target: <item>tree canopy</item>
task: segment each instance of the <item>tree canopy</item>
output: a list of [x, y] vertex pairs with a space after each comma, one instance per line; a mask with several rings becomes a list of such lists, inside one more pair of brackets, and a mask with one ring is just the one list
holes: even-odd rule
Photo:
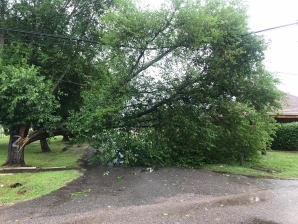
[[[90, 40], [94, 39], [98, 41], [99, 37], [97, 30], [100, 26], [98, 19], [104, 12], [112, 2], [108, 0], [102, 1], [72, 0], [68, 1], [60, 0], [14, 0], [8, 6], [4, 26], [24, 30], [32, 33], [8, 32], [5, 36], [5, 46], [1, 57], [4, 63], [8, 65], [18, 65], [25, 58], [29, 66], [33, 65], [39, 68], [41, 74], [54, 83], [52, 92], [56, 95], [61, 106], [59, 112], [63, 119], [67, 119], [69, 109], [79, 108], [81, 102], [80, 91], [82, 87], [86, 87], [87, 80], [94, 72], [98, 73], [98, 66], [94, 63], [94, 59], [100, 50], [100, 45], [95, 45], [89, 42], [77, 41], [70, 39], [75, 38]], [[51, 35], [69, 36], [69, 39], [55, 39], [48, 37]], [[48, 34], [49, 36], [37, 35], [41, 33]]]
[[68, 119], [68, 128], [74, 133], [78, 140], [87, 141], [96, 146], [104, 146], [106, 162], [112, 161], [118, 156], [127, 165], [146, 165], [150, 164], [192, 166], [196, 166], [206, 162], [217, 162], [225, 160], [237, 160], [240, 154], [244, 154], [248, 158], [255, 158], [260, 150], [265, 149], [270, 142], [275, 129], [274, 119], [268, 115], [280, 107], [278, 102], [282, 96], [281, 92], [275, 87], [278, 82], [263, 66], [264, 55], [267, 45], [263, 38], [250, 33], [245, 6], [239, 0], [208, 0], [204, 1], [188, 0], [168, 0], [160, 9], [154, 10], [141, 6], [132, 0], [115, 0], [112, 7], [109, 1], [50, 1], [37, 1], [20, 0], [12, 5], [6, 19], [6, 24], [24, 29], [96, 40], [99, 45], [93, 45], [87, 42], [53, 41], [44, 37], [34, 37], [30, 35], [10, 34], [2, 55], [5, 65], [19, 65], [22, 58], [26, 58], [28, 66], [38, 66], [40, 76], [55, 83], [50, 94], [54, 95], [61, 105], [60, 110], [56, 110], [56, 114]]
[[59, 106], [58, 102], [51, 93], [53, 83], [45, 80], [45, 77], [37, 75], [39, 70], [33, 66], [29, 67], [25, 65], [19, 68], [12, 66], [3, 66], [0, 60], [0, 105], [1, 103], [0, 118], [1, 124], [5, 126], [6, 129], [12, 130], [23, 125], [31, 124], [35, 126], [39, 126], [48, 122], [53, 123], [57, 122], [57, 117], [53, 114]]

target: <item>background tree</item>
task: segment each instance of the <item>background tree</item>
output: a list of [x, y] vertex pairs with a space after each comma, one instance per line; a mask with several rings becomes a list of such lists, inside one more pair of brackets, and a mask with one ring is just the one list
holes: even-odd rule
[[[249, 158], [256, 157], [258, 150], [262, 150], [265, 144], [271, 140], [269, 136], [274, 130], [274, 120], [267, 114], [280, 106], [278, 102], [282, 95], [276, 87], [278, 81], [264, 69], [262, 63], [267, 43], [260, 37], [249, 33], [245, 8], [240, 1], [224, 1], [210, 0], [202, 4], [197, 1], [170, 1], [160, 10], [139, 9], [131, 0], [116, 1], [116, 9], [107, 13], [103, 19], [101, 33], [104, 46], [100, 58], [105, 69], [105, 76], [99, 81], [93, 80], [91, 89], [82, 93], [84, 103], [78, 112], [73, 114], [71, 128], [81, 138], [99, 146], [105, 143], [108, 158], [117, 151], [129, 161], [135, 163], [147, 163], [154, 154], [155, 159], [151, 159], [151, 163], [156, 162], [174, 165], [198, 165], [202, 163], [226, 160], [236, 160], [241, 151]], [[142, 161], [140, 154], [145, 155]]]
[[88, 78], [97, 68], [94, 63], [97, 52], [100, 48], [100, 45], [92, 45], [88, 42], [72, 41], [69, 39], [53, 39], [45, 36], [41, 36], [37, 33], [56, 34], [73, 38], [88, 39], [98, 39], [97, 31], [99, 24], [97, 18], [104, 12], [104, 8], [110, 1], [87, 1], [83, 0], [75, 1], [56, 1], [48, 0], [44, 1], [36, 0], [15, 0], [11, 5], [5, 25], [9, 27], [31, 31], [36, 31], [37, 35], [8, 32], [6, 46], [2, 55], [3, 61], [7, 64], [12, 65], [19, 64], [19, 59], [26, 57], [28, 65], [34, 65], [40, 68], [41, 73], [48, 79], [52, 80], [55, 83], [53, 91], [55, 94], [59, 94], [59, 101], [62, 102], [60, 113], [64, 113], [63, 116], [65, 119], [68, 109], [80, 106], [80, 89], [88, 80]]
[[[68, 1], [60, 0], [13, 0], [7, 7], [5, 20], [2, 25], [6, 27], [28, 31], [32, 33], [12, 32], [7, 32], [5, 39], [5, 45], [1, 53], [1, 57], [3, 65], [11, 65], [21, 69], [22, 66], [33, 65], [39, 68], [39, 73], [35, 73], [36, 77], [42, 76], [47, 81], [54, 82], [50, 94], [53, 94], [61, 106], [56, 108], [55, 114], [60, 116], [64, 122], [68, 115], [69, 109], [76, 110], [80, 107], [82, 100], [80, 93], [84, 88], [88, 88], [88, 84], [91, 77], [96, 73], [100, 73], [101, 68], [96, 61], [96, 57], [101, 47], [100, 45], [96, 45], [91, 42], [75, 41], [72, 38], [91, 40], [94, 39], [98, 40], [99, 36], [97, 31], [100, 27], [99, 19], [112, 2], [108, 0], [101, 1], [73, 0]], [[39, 133], [40, 136], [34, 135], [34, 140], [41, 140], [41, 147], [44, 152], [50, 151], [46, 141], [45, 136], [50, 136]], [[71, 37], [68, 39], [56, 39], [50, 38], [50, 35], [41, 35], [41, 33], [58, 35]], [[38, 102], [42, 105], [43, 101]]]
[[11, 66], [3, 66], [0, 60], [0, 106], [1, 104], [0, 117], [1, 122], [9, 131], [10, 137], [7, 160], [4, 165], [18, 165], [23, 166], [25, 165], [24, 156], [24, 150], [19, 149], [26, 144], [25, 139], [28, 134], [29, 128], [31, 125], [36, 126], [42, 125], [50, 129], [52, 128], [49, 124], [57, 123], [58, 119], [54, 114], [59, 105], [51, 91], [53, 83], [45, 80], [44, 76], [37, 76], [38, 72], [36, 68], [24, 65], [19, 68]]

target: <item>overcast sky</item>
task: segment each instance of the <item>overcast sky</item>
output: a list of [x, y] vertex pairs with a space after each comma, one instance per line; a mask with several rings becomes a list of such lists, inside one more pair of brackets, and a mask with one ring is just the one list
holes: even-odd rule
[[[251, 31], [257, 31], [269, 28], [293, 23], [297, 23], [297, 25], [265, 32], [258, 34], [265, 36], [266, 40], [271, 41], [270, 49], [266, 51], [266, 57], [265, 64], [267, 69], [271, 72], [279, 72], [275, 74], [280, 78], [283, 84], [278, 87], [282, 90], [293, 95], [298, 96], [298, 0], [244, 0], [242, 1], [249, 6], [248, 15], [250, 16], [249, 23]], [[158, 5], [163, 0], [142, 0], [152, 5]]]
[[281, 72], [277, 74], [283, 84], [278, 88], [288, 93], [298, 96], [298, 0], [245, 0], [249, 7], [248, 13], [250, 17], [249, 22], [251, 29], [255, 31], [287, 24], [297, 23], [297, 25], [265, 32], [259, 35], [264, 35], [267, 40], [271, 40], [270, 49], [266, 51], [266, 59], [265, 64], [268, 70], [272, 72]]

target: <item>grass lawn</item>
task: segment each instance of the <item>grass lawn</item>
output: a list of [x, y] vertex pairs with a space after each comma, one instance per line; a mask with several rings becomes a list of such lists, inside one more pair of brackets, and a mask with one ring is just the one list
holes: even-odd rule
[[[258, 162], [249, 163], [249, 162], [245, 163], [243, 167], [242, 167], [237, 164], [228, 164], [230, 165], [225, 164], [207, 165], [204, 168], [211, 170], [236, 174], [252, 176], [261, 177], [265, 177], [285, 179], [298, 179], [298, 152], [288, 151], [273, 151], [269, 150], [271, 151], [267, 151], [267, 155], [262, 156]], [[260, 171], [259, 168], [264, 168]]]
[[[59, 167], [63, 166], [70, 167], [79, 167], [77, 160], [84, 154], [84, 150], [87, 146], [86, 145], [78, 147], [78, 145], [68, 146], [68, 150], [64, 152], [62, 149], [66, 146], [65, 142], [62, 142], [62, 136], [58, 136], [54, 139], [51, 139], [49, 146], [52, 152], [50, 153], [42, 153], [41, 150], [39, 141], [34, 142], [25, 147], [25, 162], [27, 166], [44, 167]], [[7, 158], [8, 144], [9, 138], [10, 137], [6, 136], [0, 139], [0, 165], [4, 164]]]
[[[66, 183], [71, 181], [82, 175], [82, 172], [75, 170], [65, 170], [63, 171], [55, 171], [32, 173], [15, 173], [12, 175], [0, 175], [0, 206], [13, 204], [13, 203], [38, 197], [49, 193], [64, 186]], [[84, 153], [87, 145], [80, 146], [80, 145], [67, 146], [66, 143], [62, 142], [62, 136], [58, 136], [50, 141], [49, 146], [53, 152], [49, 153], [41, 153], [40, 142], [34, 142], [25, 147], [25, 159], [26, 165], [43, 168], [44, 167], [80, 167], [77, 161]], [[0, 139], [0, 165], [6, 162], [9, 138], [6, 136]], [[12, 189], [10, 186], [19, 182], [23, 185]], [[67, 151], [62, 150], [65, 146], [69, 147]]]
[[[17, 202], [26, 200], [38, 197], [49, 193], [60, 188], [66, 184], [66, 183], [71, 181], [82, 175], [81, 171], [73, 170], [67, 170], [63, 171], [56, 171], [33, 173], [22, 173], [10, 175], [0, 176], [0, 208], [4, 205], [11, 205]], [[14, 188], [9, 187], [16, 183], [22, 183], [22, 185]]]

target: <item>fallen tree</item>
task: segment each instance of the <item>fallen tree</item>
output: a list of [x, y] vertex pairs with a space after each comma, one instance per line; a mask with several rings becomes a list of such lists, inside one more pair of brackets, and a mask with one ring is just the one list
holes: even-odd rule
[[278, 101], [283, 95], [277, 88], [278, 80], [263, 67], [264, 53], [268, 45], [263, 38], [250, 32], [247, 22], [245, 7], [240, 1], [228, 0], [224, 1], [218, 0], [203, 1], [187, 0], [172, 0], [157, 10], [139, 8], [133, 0], [116, 0], [116, 9], [107, 13], [103, 19], [102, 26], [100, 30], [104, 44], [103, 51], [98, 59], [103, 67], [105, 78], [95, 76], [89, 89], [82, 92], [83, 103], [79, 112], [73, 113], [69, 127], [78, 137], [99, 147], [104, 144], [107, 159], [113, 160], [119, 151], [129, 165], [147, 165], [151, 163], [160, 163], [166, 165], [196, 166], [206, 162], [219, 162], [239, 159], [239, 153], [245, 153], [246, 158], [255, 158], [264, 147], [266, 142], [270, 145], [271, 135], [275, 128], [274, 120], [267, 115], [280, 107]]

